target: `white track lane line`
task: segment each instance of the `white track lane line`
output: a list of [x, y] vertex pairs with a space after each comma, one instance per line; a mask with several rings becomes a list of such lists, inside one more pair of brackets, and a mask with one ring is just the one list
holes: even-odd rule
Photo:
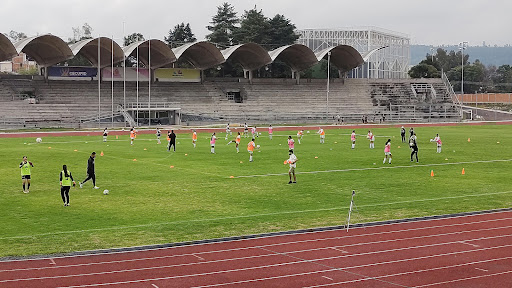
[[[512, 162], [512, 159], [499, 159], [495, 160], [482, 160], [461, 162], [441, 163], [424, 164], [420, 164], [404, 166], [385, 166], [379, 167], [357, 168], [326, 170], [311, 171], [301, 172], [296, 172], [296, 174], [300, 174], [304, 175], [309, 174], [338, 173], [345, 172], [370, 171], [372, 170], [395, 169], [402, 169], [422, 167], [433, 167], [453, 165], [473, 164], [488, 163], [508, 162]], [[248, 175], [236, 176], [233, 179], [250, 178], [280, 176], [289, 175], [286, 173], [277, 173], [273, 174]]]
[[[29, 281], [51, 279], [64, 279], [78, 277], [101, 275], [108, 275], [122, 273], [141, 271], [149, 271], [159, 269], [164, 269], [204, 264], [199, 262], [183, 265], [169, 265], [127, 269], [110, 271], [77, 274], [54, 276], [48, 276], [0, 280], [0, 283], [7, 283]], [[192, 277], [221, 274], [240, 271], [244, 271], [291, 265], [295, 264], [306, 263], [344, 258], [347, 256], [332, 256], [334, 257], [329, 257], [307, 260], [301, 260], [281, 263], [268, 265], [264, 265], [244, 268], [218, 271], [194, 274], [165, 277], [167, 279], [174, 279]], [[350, 269], [397, 263], [411, 261], [427, 259], [438, 257], [457, 255], [461, 255], [467, 253], [486, 251], [496, 249], [512, 247], [512, 243], [508, 245], [505, 245], [490, 247], [454, 252], [411, 258], [407, 258], [398, 260], [378, 262], [368, 264], [339, 268], [340, 269]], [[133, 283], [129, 281], [116, 283], [117, 284]], [[88, 286], [77, 286], [80, 287], [90, 287]], [[279, 255], [273, 254], [271, 256], [277, 256]], [[159, 279], [151, 279], [154, 280], [161, 280]], [[150, 281], [147, 278], [146, 281]]]
[[[174, 264], [174, 267], [197, 265], [205, 264], [218, 263], [232, 261], [253, 259], [272, 256], [272, 254], [267, 254], [251, 256], [230, 258], [225, 258], [217, 260], [207, 260], [197, 255], [198, 254], [213, 254], [208, 252], [200, 253], [176, 255], [162, 256], [143, 258], [97, 262], [86, 263], [45, 267], [27, 268], [0, 270], [0, 273], [20, 271], [40, 271], [50, 269], [81, 267], [110, 264], [130, 263], [134, 262], [156, 260], [173, 258], [187, 256], [194, 256], [203, 262], [195, 262], [180, 264]], [[369, 252], [351, 254], [347, 251], [338, 249], [337, 247], [354, 247], [377, 244], [427, 238], [427, 237], [423, 236], [386, 240], [371, 242], [366, 242], [340, 246], [330, 247], [332, 246], [285, 252], [288, 254], [292, 254], [333, 249], [346, 255], [338, 257], [340, 258], [356, 257], [360, 256], [409, 250], [440, 246], [446, 245], [461, 244], [461, 241], [443, 242], [425, 245], [411, 246], [386, 250], [380, 250]], [[466, 242], [487, 240], [508, 237], [512, 237], [512, 234], [508, 235], [503, 235], [487, 237], [476, 238], [465, 240]], [[469, 233], [494, 230], [512, 228], [512, 226], [507, 227], [487, 228], [483, 229], [463, 231], [465, 233]], [[459, 235], [462, 233], [456, 232], [447, 233], [434, 235], [428, 235], [428, 238], [431, 238], [453, 235]], [[255, 247], [252, 249], [260, 249], [265, 247], [260, 246], [259, 247]], [[214, 253], [223, 253], [217, 251]]]
[[[476, 261], [460, 264], [444, 266], [426, 269], [410, 271], [387, 275], [371, 277], [363, 275], [358, 275], [364, 278], [353, 280], [349, 280], [341, 282], [337, 282], [312, 286], [308, 286], [308, 288], [319, 287], [323, 287], [337, 285], [346, 284], [371, 280], [377, 280], [385, 278], [400, 276], [424, 272], [435, 271], [437, 270], [454, 268], [491, 262], [512, 259], [512, 256], [506, 257], [493, 259]], [[200, 286], [195, 286], [191, 288], [200, 288], [215, 287], [248, 283], [254, 282], [258, 282], [286, 278], [309, 275], [319, 273], [317, 272], [304, 272], [306, 273], [288, 274], [279, 276], [260, 278], [230, 282], [213, 284]], [[327, 272], [347, 272], [343, 270], [348, 268], [332, 268], [320, 272], [320, 273]], [[329, 279], [333, 281], [333, 279], [323, 276], [322, 277]], [[349, 273], [356, 276], [358, 274]]]
[[[144, 279], [124, 281], [106, 283], [88, 284], [60, 287], [58, 288], [67, 288], [94, 287], [116, 285], [147, 282], [152, 281], [156, 281], [187, 278], [192, 277], [198, 277], [244, 271], [249, 271], [259, 269], [278, 267], [297, 264], [308, 263], [327, 260], [337, 259], [339, 257], [330, 257], [326, 258], [322, 258], [310, 260], [302, 260], [282, 263], [269, 265], [265, 265], [245, 268], [218, 271], [185, 275], [173, 276], [148, 279]], [[338, 268], [334, 268], [330, 271], [342, 271], [347, 269], [351, 269], [381, 265], [393, 264], [396, 263], [420, 260], [446, 256], [461, 255], [467, 253], [486, 251], [496, 249], [507, 248], [512, 247], [512, 244], [506, 245], [485, 248], [455, 252], [432, 255], [413, 258], [409, 258], [391, 261], [387, 261], [361, 265]], [[82, 274], [72, 275], [61, 277], [44, 277], [28, 279], [8, 280], [11, 282], [33, 280], [54, 279], [76, 277], [111, 274], [113, 272], [97, 272], [99, 273]], [[324, 270], [319, 271], [320, 272], [328, 272]], [[507, 259], [512, 258], [512, 256], [505, 258]], [[5, 279], [4, 281], [0, 281], [0, 283], [6, 282]], [[492, 259], [492, 261], [496, 261], [496, 259]], [[377, 277], [373, 277], [370, 279], [374, 279]], [[415, 270], [413, 273], [417, 273]], [[463, 265], [468, 263], [458, 265]]]
[[[378, 276], [376, 276], [370, 279], [361, 279], [332, 283], [317, 285], [305, 287], [303, 288], [315, 288], [346, 284], [365, 281], [369, 280], [385, 278], [408, 275], [425, 272], [435, 271], [439, 270], [455, 268], [492, 262], [512, 259], [512, 255], [511, 257], [505, 257], [486, 260], [477, 261], [459, 264], [453, 265], [444, 266], [433, 268], [404, 272], [393, 274]], [[440, 283], [435, 284], [429, 284], [422, 286], [414, 286], [417, 287], [423, 287], [437, 285]], [[454, 280], [450, 281], [445, 281], [450, 282], [462, 281], [468, 278], [463, 279]], [[488, 276], [487, 274], [483, 277]], [[445, 282], [441, 283], [444, 284]]]
[[469, 278], [464, 278], [448, 281], [440, 282], [429, 284], [418, 286], [413, 287], [415, 288], [427, 287], [432, 286], [446, 284], [452, 283], [477, 279], [490, 277], [508, 274], [512, 273], [512, 271], [506, 271], [504, 272], [496, 273], [478, 276], [468, 277]]
[[[331, 237], [316, 239], [293, 241], [270, 244], [244, 247], [240, 248], [226, 249], [192, 253], [198, 255], [202, 255], [238, 251], [260, 248], [264, 248], [294, 244], [332, 240], [364, 237], [398, 233], [415, 231], [468, 225], [511, 220], [512, 218], [498, 218], [500, 219], [495, 219], [462, 223], [414, 228], [363, 234], [337, 237]], [[41, 270], [50, 268], [86, 266], [119, 263], [171, 258], [186, 256], [191, 256], [192, 254], [188, 253], [177, 254], [166, 256], [136, 258], [125, 260], [106, 261], [98, 262], [92, 262], [70, 265], [65, 265], [53, 267], [24, 268], [8, 270], [0, 270], [0, 272], [19, 271]], [[500, 227], [471, 230], [467, 230], [462, 233], [475, 232], [509, 228], [509, 226], [500, 226]], [[400, 238], [376, 242], [379, 243], [384, 243], [392, 241], [399, 241], [419, 238], [417, 236], [412, 238]], [[360, 242], [356, 244], [343, 246], [344, 247], [372, 244], [377, 244], [374, 242]], [[431, 234], [430, 237], [443, 236], [453, 234], [461, 234], [458, 232], [449, 232], [451, 233], [437, 234]], [[171, 248], [166, 248], [150, 250], [143, 250], [146, 251], [154, 251], [158, 250], [178, 248], [179, 247], [173, 247]], [[44, 258], [40, 259], [32, 259], [33, 261], [38, 260], [52, 259], [50, 258]], [[61, 257], [62, 259], [75, 258], [71, 256], [69, 257]], [[20, 262], [24, 260], [16, 260], [14, 261], [6, 261], [9, 262]], [[100, 256], [106, 254], [97, 254], [91, 256]], [[77, 257], [84, 257], [88, 255], [80, 255]], [[428, 221], [440, 220], [442, 219], [434, 219]], [[121, 254], [126, 252], [118, 252], [117, 254]], [[140, 251], [129, 251], [132, 252], [142, 252]], [[59, 257], [54, 257], [55, 259], [59, 259]]]
[[[153, 227], [165, 225], [190, 224], [191, 223], [210, 222], [226, 220], [244, 219], [261, 217], [282, 215], [299, 214], [317, 212], [342, 210], [350, 207], [345, 206], [341, 207], [319, 209], [295, 211], [289, 211], [238, 216], [237, 216], [203, 219], [156, 223], [135, 225], [110, 227], [91, 229], [65, 231], [16, 236], [0, 237], [0, 240], [15, 239], [22, 239], [47, 236], [82, 233], [112, 230], [117, 230], [147, 227]], [[459, 199], [469, 197], [490, 196], [495, 195], [512, 194], [512, 191], [505, 191], [501, 192], [476, 194], [470, 194], [464, 195], [415, 200], [373, 204], [363, 205], [358, 205], [358, 207], [376, 207], [410, 203], [436, 201], [450, 199]], [[397, 223], [385, 224], [386, 225], [396, 225]], [[481, 215], [465, 215], [462, 217]], [[497, 213], [510, 212], [510, 211], [495, 212]], [[433, 220], [443, 220], [441, 219], [430, 219]], [[319, 232], [311, 232], [315, 234]], [[273, 238], [277, 236], [269, 236]]]

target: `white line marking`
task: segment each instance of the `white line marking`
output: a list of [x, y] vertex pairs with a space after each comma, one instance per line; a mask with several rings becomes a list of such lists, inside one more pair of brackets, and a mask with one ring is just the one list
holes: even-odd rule
[[[310, 174], [333, 173], [347, 172], [364, 171], [376, 170], [391, 169], [400, 169], [422, 167], [432, 167], [454, 165], [470, 164], [487, 163], [508, 162], [512, 162], [512, 159], [502, 159], [500, 160], [485, 160], [473, 161], [461, 162], [443, 163], [421, 164], [405, 166], [388, 166], [376, 167], [360, 168], [356, 168], [333, 170], [322, 170], [314, 171], [298, 172], [295, 174]], [[273, 174], [248, 175], [236, 176], [235, 175], [235, 179], [246, 178], [267, 177], [276, 176], [280, 176], [289, 175], [286, 173], [277, 173]]]
[[331, 278], [326, 276], [322, 276], [322, 277], [331, 281], [335, 281]]
[[193, 256], [197, 258], [202, 261], [205, 261], [205, 259], [195, 254], [190, 254]]
[[[210, 254], [236, 251], [254, 249], [264, 247], [270, 247], [311, 242], [317, 242], [329, 240], [336, 240], [362, 237], [367, 239], [373, 236], [424, 230], [450, 227], [493, 222], [504, 221], [512, 219], [512, 218], [500, 218], [496, 219], [459, 223], [406, 229], [363, 234], [338, 237], [328, 237], [326, 238], [284, 242], [264, 245], [251, 246], [239, 248], [217, 250], [195, 253], [198, 254]], [[80, 264], [60, 266], [58, 267], [67, 267], [84, 266], [106, 264], [138, 261], [158, 259], [188, 256], [191, 254], [178, 254], [167, 256], [141, 258], [137, 258], [125, 260], [98, 262], [89, 262]], [[86, 254], [82, 255], [57, 257], [52, 257], [60, 259], [75, 258], [104, 255], [104, 254]], [[509, 228], [507, 225], [503, 227], [491, 228], [472, 230], [464, 230], [465, 233]], [[37, 270], [46, 269], [48, 268], [20, 268], [22, 269], [2, 270], [0, 272]], [[347, 245], [344, 247], [372, 244], [377, 244], [373, 242], [362, 242], [352, 245]], [[173, 249], [180, 247], [171, 247], [169, 248], [160, 248], [144, 250], [145, 251], [153, 251]], [[105, 255], [132, 253], [141, 251], [134, 250], [133, 251], [108, 253]], [[453, 234], [460, 234], [458, 231], [446, 234], [430, 234], [431, 237], [448, 235]], [[401, 238], [391, 240], [379, 241], [382, 243], [393, 241], [400, 241]], [[50, 258], [41, 258], [39, 259], [30, 259], [25, 261], [38, 261]], [[15, 260], [11, 261], [5, 261], [5, 263], [14, 262], [21, 262], [26, 260]], [[216, 243], [208, 243], [206, 244], [199, 244], [196, 246], [213, 245]], [[249, 241], [254, 239], [243, 239], [230, 242], [245, 241]], [[432, 219], [424, 222], [432, 222], [444, 219]], [[303, 234], [311, 234], [327, 232], [326, 230], [321, 232], [311, 232]], [[479, 215], [469, 215], [463, 217], [471, 217]], [[388, 225], [399, 225], [404, 223], [397, 224], [385, 224]], [[459, 218], [464, 216], [456, 217], [449, 219]], [[281, 238], [288, 235], [280, 235]], [[468, 241], [479, 240], [474, 239]], [[409, 238], [402, 238], [404, 240]], [[276, 236], [270, 236], [269, 238]]]
[[474, 247], [481, 247], [479, 245], [468, 243], [465, 242], [467, 241], [459, 241], [459, 243], [467, 245]]
[[[99, 228], [67, 231], [58, 231], [50, 233], [44, 233], [29, 235], [14, 236], [0, 237], [0, 240], [15, 239], [21, 239], [45, 236], [69, 234], [93, 232], [97, 231], [118, 230], [136, 228], [161, 226], [166, 225], [187, 224], [191, 223], [212, 222], [223, 220], [245, 219], [250, 218], [256, 218], [260, 217], [281, 215], [298, 214], [317, 212], [332, 211], [347, 209], [350, 207], [345, 206], [340, 207], [295, 211], [288, 211], [271, 213], [244, 215], [225, 217], [204, 219], [188, 220], [169, 222], [154, 223], [146, 224], [123, 226], [119, 226]], [[506, 191], [502, 192], [489, 193], [475, 194], [469, 194], [465, 195], [444, 197], [425, 199], [421, 199], [384, 203], [380, 203], [364, 205], [358, 205], [359, 208], [364, 207], [373, 207], [412, 203], [421, 202], [436, 201], [448, 199], [458, 199], [468, 197], [473, 197], [497, 195], [508, 194], [512, 193], [512, 191]], [[431, 219], [434, 220], [443, 220], [441, 219]], [[502, 211], [506, 213], [510, 211]], [[468, 215], [463, 216], [467, 217]]]
[[420, 286], [416, 286], [415, 288], [418, 288], [431, 286], [445, 284], [463, 281], [473, 280], [476, 279], [489, 277], [507, 274], [512, 273], [512, 271], [507, 271], [503, 272], [491, 274], [478, 276], [476, 276], [466, 278], [464, 278], [448, 281], [433, 283]]
[[158, 288], [159, 288], [157, 285], [153, 284], [152, 285], [153, 287]]
[[[39, 280], [50, 279], [65, 279], [77, 277], [100, 275], [107, 275], [139, 271], [144, 271], [194, 265], [202, 263], [193, 263], [195, 264], [181, 265], [170, 265], [128, 269], [109, 271], [77, 274], [54, 276], [34, 277], [30, 278], [14, 279], [0, 280], [0, 283], [4, 283]], [[343, 256], [337, 256], [306, 260], [302, 260], [273, 264], [249, 267], [245, 268], [225, 270], [201, 273], [185, 275], [178, 275], [155, 279], [145, 279], [144, 282], [155, 280], [175, 279], [201, 276], [222, 274], [241, 271], [245, 271], [290, 265], [315, 262], [342, 258]], [[479, 252], [497, 249], [512, 247], [512, 243], [507, 245], [505, 245], [469, 250], [445, 253], [418, 257], [372, 263], [353, 266], [348, 267], [338, 268], [335, 270], [346, 269], [351, 269], [405, 262], [428, 259], [432, 258], [456, 255], [461, 255], [466, 253]], [[111, 283], [106, 283], [89, 285], [69, 286], [72, 287], [85, 287], [104, 286], [116, 284], [138, 283], [142, 280], [134, 280], [137, 282], [130, 281]], [[279, 255], [273, 253], [274, 257]]]
[[489, 270], [478, 268], [474, 268], [477, 270], [485, 272], [488, 272]]
[[[329, 247], [332, 249], [340, 252], [346, 254], [350, 253], [344, 250], [338, 249], [334, 247]], [[293, 253], [298, 253], [294, 251]], [[351, 245], [346, 245], [349, 246]]]
[[55, 265], [56, 265], [56, 264], [53, 258], [50, 258], [51, 263], [49, 264]]

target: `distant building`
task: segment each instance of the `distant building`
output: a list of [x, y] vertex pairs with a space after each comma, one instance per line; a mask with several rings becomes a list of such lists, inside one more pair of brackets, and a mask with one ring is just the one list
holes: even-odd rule
[[20, 53], [20, 54], [16, 56], [10, 61], [8, 61], [0, 62], [0, 72], [7, 73], [19, 73], [21, 69], [22, 70], [28, 70], [33, 69], [38, 67], [36, 62], [27, 58], [27, 55], [24, 53]]
[[[363, 66], [357, 68], [348, 73], [348, 76], [352, 78], [380, 78], [384, 79], [397, 78], [407, 78], [410, 64], [410, 37], [405, 34], [375, 27], [356, 27], [354, 28], [326, 29], [304, 29], [298, 31], [300, 36], [297, 42], [307, 46], [316, 53], [330, 47], [340, 45], [349, 45], [356, 49], [362, 56], [368, 60]], [[368, 54], [378, 48], [383, 48], [370, 55]]]

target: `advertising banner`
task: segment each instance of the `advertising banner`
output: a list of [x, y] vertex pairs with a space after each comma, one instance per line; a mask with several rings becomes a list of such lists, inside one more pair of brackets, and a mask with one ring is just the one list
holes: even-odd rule
[[49, 79], [60, 80], [89, 80], [96, 79], [97, 73], [97, 68], [91, 67], [80, 67], [58, 66], [48, 67], [48, 75]]
[[157, 69], [154, 76], [156, 81], [163, 82], [201, 82], [201, 77], [200, 70], [194, 69], [170, 68], [165, 68], [161, 69]]
[[[137, 68], [127, 67], [126, 70], [126, 81], [130, 82], [137, 81], [137, 73], [139, 82], [149, 82], [149, 70], [145, 68], [139, 68], [137, 72]], [[114, 81], [123, 81], [124, 77], [124, 71], [123, 67], [113, 67], [113, 77]], [[106, 68], [103, 68], [102, 73], [102, 81], [112, 81], [112, 70], [111, 66]]]

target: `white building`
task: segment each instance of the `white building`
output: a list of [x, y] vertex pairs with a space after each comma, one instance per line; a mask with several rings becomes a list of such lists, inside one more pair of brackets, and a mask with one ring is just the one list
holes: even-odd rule
[[408, 35], [401, 33], [374, 27], [350, 27], [352, 28], [329, 29], [309, 29], [299, 30], [300, 37], [297, 42], [307, 46], [316, 53], [330, 47], [341, 45], [347, 45], [351, 46], [361, 53], [365, 61], [364, 65], [357, 68], [348, 73], [348, 76], [352, 78], [379, 78], [383, 79], [398, 78], [407, 78], [410, 62], [410, 39]]

